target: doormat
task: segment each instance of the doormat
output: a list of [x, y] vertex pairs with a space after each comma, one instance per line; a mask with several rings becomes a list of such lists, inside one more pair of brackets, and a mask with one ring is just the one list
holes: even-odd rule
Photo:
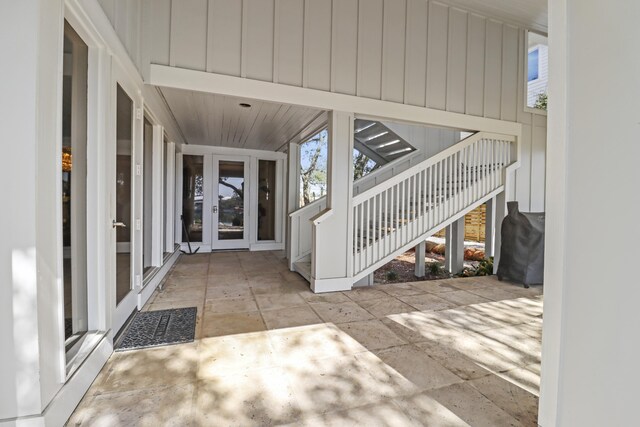
[[197, 307], [184, 308], [141, 312], [137, 313], [119, 342], [116, 346], [115, 351], [121, 351], [146, 348], [174, 344], [186, 343], [194, 341]]

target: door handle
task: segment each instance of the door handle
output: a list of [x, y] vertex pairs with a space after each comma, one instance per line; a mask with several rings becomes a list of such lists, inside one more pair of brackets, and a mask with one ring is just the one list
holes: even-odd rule
[[120, 227], [125, 228], [127, 227], [125, 223], [121, 222], [116, 222], [116, 220], [113, 220], [112, 222], [112, 226], [113, 228]]
[[212, 209], [212, 211], [214, 214], [218, 212], [218, 206], [213, 206]]

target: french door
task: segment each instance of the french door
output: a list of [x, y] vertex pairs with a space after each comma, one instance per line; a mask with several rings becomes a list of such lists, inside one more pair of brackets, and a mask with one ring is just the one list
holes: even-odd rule
[[249, 248], [249, 229], [248, 222], [250, 205], [248, 196], [249, 186], [249, 157], [241, 156], [231, 156], [213, 155], [212, 182], [212, 196], [211, 200], [212, 226], [211, 246], [212, 250]]
[[136, 286], [140, 283], [137, 262], [136, 264], [140, 231], [139, 208], [135, 202], [140, 190], [138, 186], [140, 171], [139, 160], [136, 155], [136, 148], [140, 140], [141, 126], [140, 114], [142, 102], [134, 88], [127, 84], [127, 79], [123, 72], [114, 64], [114, 101], [112, 111], [114, 119], [113, 136], [108, 150], [109, 186], [109, 202], [111, 209], [111, 219], [109, 225], [111, 241], [109, 255], [110, 271], [110, 295], [112, 311], [112, 329], [116, 334], [136, 308], [137, 302]]

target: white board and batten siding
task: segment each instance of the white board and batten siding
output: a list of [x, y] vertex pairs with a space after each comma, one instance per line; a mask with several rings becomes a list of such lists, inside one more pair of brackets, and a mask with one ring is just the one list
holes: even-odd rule
[[152, 45], [147, 47], [151, 63], [185, 68], [407, 104], [483, 117], [523, 123], [523, 162], [529, 164], [529, 171], [521, 170], [516, 191], [523, 208], [543, 210], [544, 160], [546, 117], [524, 112], [524, 81], [525, 29], [431, 0], [155, 0], [152, 5], [146, 0], [143, 8], [148, 34], [145, 38]]

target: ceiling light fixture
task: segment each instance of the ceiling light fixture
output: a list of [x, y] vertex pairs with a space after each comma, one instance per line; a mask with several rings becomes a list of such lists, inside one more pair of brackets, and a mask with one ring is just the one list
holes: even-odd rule
[[245, 103], [240, 103], [239, 106], [243, 108], [251, 108], [251, 104]]

